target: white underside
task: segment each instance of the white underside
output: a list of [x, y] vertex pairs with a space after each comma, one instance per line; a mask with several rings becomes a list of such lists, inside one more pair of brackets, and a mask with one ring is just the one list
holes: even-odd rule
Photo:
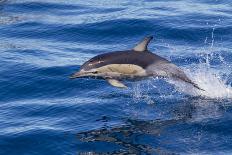
[[131, 64], [109, 64], [111, 65], [107, 65], [96, 69], [100, 72], [99, 73], [98, 75], [106, 78], [108, 77], [109, 78], [126, 78], [143, 77], [148, 76], [146, 72], [146, 70], [141, 67], [137, 65]]

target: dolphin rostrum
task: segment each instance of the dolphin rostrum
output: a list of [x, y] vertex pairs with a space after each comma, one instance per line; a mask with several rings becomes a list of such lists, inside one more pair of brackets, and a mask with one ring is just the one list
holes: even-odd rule
[[151, 52], [147, 49], [148, 43], [154, 38], [151, 36], [147, 37], [133, 48], [134, 49], [123, 51], [119, 51], [102, 54], [96, 56], [92, 58], [86, 62], [81, 66], [79, 71], [73, 74], [70, 78], [90, 77], [101, 78], [106, 80], [113, 86], [121, 88], [125, 88], [126, 86], [122, 82], [123, 79], [141, 79], [147, 77], [157, 77], [172, 78], [176, 80], [181, 80], [192, 85], [196, 88], [202, 90], [200, 87], [189, 79], [183, 71], [174, 64], [167, 60]]

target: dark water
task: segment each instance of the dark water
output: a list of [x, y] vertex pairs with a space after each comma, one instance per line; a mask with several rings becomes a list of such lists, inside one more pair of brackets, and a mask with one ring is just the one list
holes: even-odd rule
[[[152, 1], [148, 0], [138, 1], [117, 0], [113, 1], [99, 0], [87, 0], [83, 1], [67, 0], [54, 1], [50, 0], [0, 0], [0, 132], [0, 155], [6, 155], [87, 154], [232, 154], [232, 68], [232, 0], [160, 0]], [[82, 63], [95, 55], [109, 51], [130, 49], [146, 35], [153, 35], [156, 39], [149, 45], [150, 50], [170, 60], [182, 68], [197, 83], [207, 92], [198, 92], [182, 84], [177, 87], [163, 80], [153, 79], [136, 82], [125, 82], [130, 88], [125, 90], [114, 88], [103, 80], [87, 79], [69, 80], [68, 76], [79, 69]]]

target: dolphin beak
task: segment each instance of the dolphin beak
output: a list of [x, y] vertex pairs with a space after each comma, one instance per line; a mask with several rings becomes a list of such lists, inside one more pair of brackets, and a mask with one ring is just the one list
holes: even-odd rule
[[77, 72], [73, 74], [68, 78], [73, 79], [82, 77], [86, 75], [85, 72]]

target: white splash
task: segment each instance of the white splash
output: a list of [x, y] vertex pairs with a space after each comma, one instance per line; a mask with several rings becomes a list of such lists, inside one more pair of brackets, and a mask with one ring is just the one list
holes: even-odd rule
[[179, 91], [195, 96], [202, 96], [208, 98], [225, 99], [232, 98], [232, 88], [230, 84], [227, 84], [227, 79], [221, 79], [220, 73], [212, 69], [205, 67], [200, 67], [191, 72], [189, 71], [185, 71], [191, 79], [193, 81], [202, 89], [206, 90], [204, 91], [202, 91], [195, 88], [190, 85], [186, 84], [182, 82], [172, 81], [168, 81], [171, 83], [175, 85]]
[[198, 90], [196, 91], [199, 95], [208, 97], [213, 98], [232, 98], [232, 87], [226, 84], [226, 80], [222, 80], [219, 75], [213, 73], [209, 71], [203, 72], [199, 70], [199, 71], [195, 73], [192, 77], [193, 77], [193, 81], [195, 81], [201, 88], [205, 90], [206, 91], [200, 91]]
[[[143, 83], [136, 83], [131, 86], [133, 86], [132, 88], [133, 92], [132, 97], [133, 95], [133, 99], [135, 103], [140, 102], [142, 98], [144, 101], [145, 101], [149, 104], [154, 104], [154, 102], [151, 97], [147, 94], [148, 92], [143, 93], [145, 92], [143, 91], [145, 90], [141, 89], [141, 87]], [[150, 84], [146, 83], [147, 89], [147, 91], [149, 90], [149, 85]]]

